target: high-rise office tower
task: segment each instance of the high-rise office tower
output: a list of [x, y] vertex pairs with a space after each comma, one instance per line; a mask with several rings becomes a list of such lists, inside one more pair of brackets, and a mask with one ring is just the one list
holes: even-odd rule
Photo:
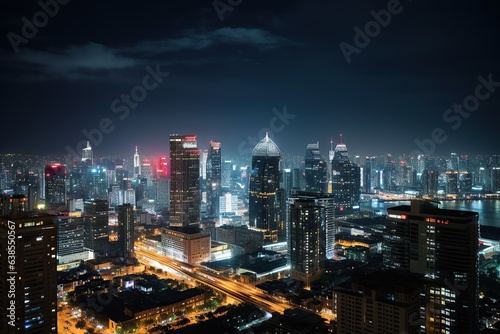
[[488, 188], [492, 191], [491, 192], [497, 193], [496, 192], [500, 191], [500, 167], [491, 167], [491, 186]]
[[333, 174], [332, 163], [334, 156], [333, 137], [332, 137], [330, 141], [330, 147], [328, 153], [328, 162], [327, 166], [328, 178], [328, 190], [327, 188], [328, 193], [332, 193], [332, 186]]
[[26, 194], [28, 198], [28, 204], [27, 211], [33, 211], [38, 203], [39, 195], [39, 177], [37, 173], [31, 172], [18, 172], [16, 179], [16, 185], [14, 193], [21, 194]]
[[221, 182], [222, 188], [229, 189], [230, 189], [231, 185], [231, 177], [233, 166], [233, 161], [231, 160], [224, 160], [222, 164], [222, 171]]
[[327, 165], [321, 154], [319, 148], [319, 142], [307, 144], [307, 147], [305, 157], [305, 190], [310, 192], [321, 193], [327, 193], [327, 179], [328, 177], [326, 167], [327, 169]]
[[85, 188], [86, 198], [98, 200], [103, 200], [108, 198], [108, 187], [107, 168], [100, 166], [89, 166], [87, 172], [86, 177]]
[[148, 185], [150, 185], [152, 184], [153, 174], [153, 170], [154, 168], [152, 162], [148, 159], [143, 159], [141, 163], [141, 178], [145, 178], [147, 181]]
[[281, 179], [280, 186], [284, 191], [284, 197], [285, 199], [289, 197], [292, 191], [292, 170], [289, 168], [285, 168], [281, 170]]
[[422, 187], [422, 191], [423, 195], [431, 198], [435, 198], [437, 195], [438, 187], [439, 171], [435, 170], [427, 170], [427, 169], [423, 171], [421, 178]]
[[413, 185], [413, 171], [411, 165], [404, 160], [400, 160], [402, 161], [399, 161], [398, 168], [396, 176], [396, 182], [397, 186], [400, 186], [403, 191], [408, 187], [414, 186]]
[[197, 147], [196, 136], [190, 135], [186, 135], [170, 134], [170, 225], [173, 226], [181, 227], [200, 223], [200, 151]]
[[156, 199], [156, 188], [153, 184], [154, 178], [155, 178], [156, 170], [154, 161], [147, 159], [143, 159], [141, 163], [141, 174], [140, 181], [142, 193], [142, 198], [152, 200]]
[[332, 161], [332, 192], [335, 197], [335, 201], [337, 205], [336, 211], [336, 215], [340, 216], [350, 214], [352, 213], [354, 209], [359, 208], [360, 190], [360, 172], [359, 167], [351, 162], [348, 156], [347, 148], [345, 144], [341, 143], [336, 145], [334, 158]]
[[207, 168], [208, 150], [204, 149], [206, 150], [201, 151], [200, 162], [200, 185], [201, 197], [202, 209], [201, 209], [203, 217], [205, 217], [209, 215], [207, 205], [208, 207], [207, 198]]
[[249, 222], [250, 226], [268, 230], [277, 230], [276, 214], [276, 203], [277, 205], [276, 193], [279, 187], [280, 173], [280, 161], [281, 153], [277, 145], [270, 139], [266, 132], [266, 137], [259, 142], [254, 148], [252, 154], [252, 166], [249, 189]]
[[371, 157], [367, 156], [365, 159], [365, 164], [363, 178], [364, 176], [363, 191], [367, 193], [371, 193], [373, 189], [373, 171], [375, 168], [375, 157]]
[[55, 208], [66, 205], [66, 166], [62, 164], [53, 164], [51, 165], [46, 165], [45, 170], [45, 203], [48, 208]]
[[161, 173], [155, 181], [156, 189], [156, 195], [155, 210], [159, 213], [168, 210], [170, 203], [169, 195], [170, 187], [170, 179], [166, 176]]
[[457, 196], [459, 193], [459, 177], [458, 170], [448, 170], [445, 172], [446, 178], [446, 195], [449, 196]]
[[136, 193], [134, 189], [128, 188], [130, 189], [123, 190], [123, 204], [127, 204], [127, 203], [131, 204], [135, 209], [136, 207], [137, 202], [136, 199]]
[[295, 168], [291, 170], [292, 174], [292, 190], [297, 191], [304, 190], [305, 188], [306, 187], [302, 187], [304, 179], [303, 173], [302, 172], [300, 168]]
[[87, 200], [84, 202], [85, 234], [85, 247], [86, 247], [94, 251], [96, 257], [105, 257], [109, 250], [108, 212], [109, 209], [107, 200]]
[[460, 154], [458, 163], [459, 171], [460, 172], [469, 172], [470, 170], [470, 162], [468, 156], [469, 155], [461, 155]]
[[2, 319], [0, 333], [57, 333], [57, 265], [56, 261], [57, 241], [57, 230], [53, 216], [40, 216], [34, 217], [18, 214], [17, 216], [5, 217], [0, 217], [0, 246], [2, 253], [0, 260], [0, 315]]
[[93, 165], [93, 152], [89, 141], [87, 141], [87, 145], [86, 147], [82, 149], [82, 156], [81, 161], [84, 162], [89, 163], [87, 164]]
[[385, 165], [383, 171], [383, 186], [384, 190], [389, 191], [393, 191], [395, 190], [396, 182], [396, 171], [395, 162], [391, 154], [387, 154], [386, 156], [386, 160]]
[[157, 173], [157, 177], [164, 176], [164, 177], [168, 177], [168, 161], [166, 156], [160, 156], [158, 160]]
[[460, 160], [459, 156], [456, 153], [452, 153], [451, 152], [450, 157], [447, 161], [447, 169], [450, 170], [457, 170], [457, 172], [460, 168], [459, 164]]
[[112, 184], [110, 188], [108, 195], [109, 206], [111, 207], [115, 207], [123, 204], [123, 191], [119, 189], [119, 185], [115, 184]]
[[219, 199], [222, 194], [221, 191], [222, 175], [221, 142], [211, 141], [208, 152], [206, 163], [206, 181], [207, 203], [207, 212], [209, 217], [217, 217], [219, 214]]
[[334, 210], [334, 200], [333, 196], [325, 194], [324, 195], [308, 192], [300, 192], [292, 194], [288, 199], [287, 232], [288, 252], [293, 277], [303, 282], [308, 286], [313, 281], [317, 280], [321, 277], [325, 264], [325, 259], [333, 257], [334, 237], [335, 233]]
[[118, 234], [119, 250], [120, 256], [126, 257], [130, 257], [134, 250], [134, 213], [133, 208], [131, 204], [126, 204], [115, 207], [115, 210], [117, 214], [119, 227], [118, 230]]
[[134, 178], [136, 178], [140, 177], [141, 173], [141, 164], [140, 157], [138, 152], [138, 148], [136, 145], [135, 150], [135, 152], [133, 158], [133, 174]]
[[479, 218], [477, 212], [439, 209], [432, 201], [412, 200], [410, 205], [397, 206], [388, 209], [384, 239], [384, 264], [388, 267], [396, 268], [415, 273], [423, 274], [427, 280], [425, 291], [425, 319], [426, 333], [478, 333], [478, 298], [479, 294], [478, 281], [478, 258]]
[[57, 264], [64, 264], [74, 262], [81, 260], [87, 260], [89, 257], [88, 251], [84, 247], [84, 217], [59, 216], [54, 218], [54, 220], [57, 225]]
[[471, 194], [472, 190], [472, 174], [466, 171], [462, 171], [464, 172], [460, 172], [459, 179], [459, 191], [461, 196], [466, 196]]

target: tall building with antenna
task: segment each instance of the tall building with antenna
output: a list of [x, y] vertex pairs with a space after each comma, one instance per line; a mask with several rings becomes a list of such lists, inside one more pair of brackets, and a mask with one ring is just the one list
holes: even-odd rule
[[82, 162], [86, 162], [90, 164], [91, 165], [93, 165], [93, 152], [89, 141], [87, 141], [87, 145], [86, 147], [82, 149]]
[[140, 176], [141, 174], [141, 164], [140, 157], [138, 152], [138, 148], [136, 145], [135, 150], [135, 152], [133, 158], [133, 165], [134, 171], [133, 169], [134, 178], [136, 178]]

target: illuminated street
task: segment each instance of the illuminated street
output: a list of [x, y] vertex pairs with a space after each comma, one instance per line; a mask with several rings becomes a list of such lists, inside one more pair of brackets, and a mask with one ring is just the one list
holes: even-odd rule
[[223, 277], [214, 276], [207, 273], [201, 273], [194, 270], [190, 271], [185, 264], [179, 264], [179, 263], [145, 248], [139, 244], [136, 244], [136, 254], [139, 261], [152, 266], [158, 266], [167, 271], [176, 274], [182, 278], [187, 279], [192, 279], [200, 282], [220, 291], [239, 301], [252, 303], [270, 313], [275, 312], [283, 313], [284, 310], [290, 308], [290, 305], [277, 301], [270, 296], [255, 288]]

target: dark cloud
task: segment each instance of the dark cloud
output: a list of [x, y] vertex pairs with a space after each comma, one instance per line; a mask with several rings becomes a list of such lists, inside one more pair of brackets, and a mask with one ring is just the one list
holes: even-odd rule
[[222, 27], [209, 32], [185, 31], [181, 36], [164, 40], [142, 42], [125, 50], [131, 52], [151, 54], [177, 52], [187, 50], [200, 50], [224, 44], [229, 45], [243, 45], [255, 47], [261, 50], [267, 50], [276, 48], [283, 45], [292, 45], [293, 42], [264, 30], [255, 28], [238, 28]]

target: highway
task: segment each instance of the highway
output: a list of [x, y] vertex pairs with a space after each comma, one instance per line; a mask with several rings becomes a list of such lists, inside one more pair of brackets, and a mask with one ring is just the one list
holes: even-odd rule
[[237, 282], [231, 280], [225, 277], [216, 276], [205, 272], [196, 271], [196, 267], [180, 262], [174, 260], [148, 249], [141, 244], [136, 242], [135, 247], [136, 258], [142, 263], [160, 268], [166, 271], [174, 274], [184, 279], [193, 280], [200, 282], [217, 290], [227, 295], [236, 300], [251, 303], [270, 313], [275, 312], [283, 314], [284, 310], [290, 308], [291, 306], [278, 300], [267, 294], [253, 287]]

